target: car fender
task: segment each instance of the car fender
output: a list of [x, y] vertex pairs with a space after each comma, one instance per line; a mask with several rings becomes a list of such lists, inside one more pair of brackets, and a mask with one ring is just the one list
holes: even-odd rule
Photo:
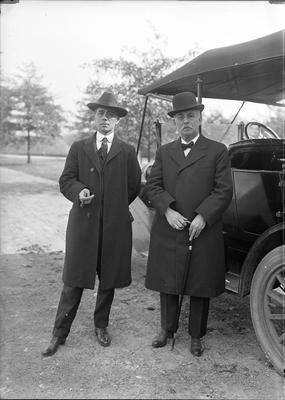
[[250, 290], [251, 282], [255, 271], [259, 263], [264, 256], [270, 251], [276, 247], [282, 245], [284, 241], [285, 229], [285, 222], [281, 222], [269, 228], [261, 234], [251, 247], [248, 253], [242, 266], [239, 289], [239, 295], [242, 296], [249, 294]]

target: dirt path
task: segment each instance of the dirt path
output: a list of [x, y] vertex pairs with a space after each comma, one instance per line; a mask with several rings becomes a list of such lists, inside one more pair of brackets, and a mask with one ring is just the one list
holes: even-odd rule
[[53, 251], [64, 250], [65, 229], [70, 205], [69, 201], [62, 196], [59, 191], [57, 182], [1, 167], [0, 173], [1, 185], [2, 189], [0, 202], [1, 206], [1, 253], [8, 254], [14, 253], [24, 248], [34, 245], [47, 251]]
[[1, 357], [0, 394], [3, 399], [28, 398], [32, 399], [77, 398], [88, 398], [211, 399], [284, 399], [284, 380], [271, 368], [260, 349], [251, 326], [248, 298], [240, 299], [232, 294], [226, 293], [211, 302], [208, 333], [205, 339], [206, 351], [200, 359], [193, 358], [189, 352], [189, 347], [186, 322], [188, 306], [187, 301], [183, 308], [174, 351], [170, 351], [170, 344], [161, 349], [153, 349], [150, 344], [159, 327], [159, 309], [158, 294], [144, 289], [145, 258], [134, 252], [133, 257], [133, 284], [128, 288], [117, 290], [111, 314], [110, 332], [113, 338], [111, 347], [105, 349], [99, 346], [94, 337], [92, 314], [94, 307], [97, 285], [94, 291], [86, 290], [66, 345], [61, 347], [56, 356], [42, 360], [40, 353], [49, 340], [61, 288], [65, 228], [70, 205], [59, 193], [56, 182], [1, 168], [1, 268], [0, 272], [1, 292]]

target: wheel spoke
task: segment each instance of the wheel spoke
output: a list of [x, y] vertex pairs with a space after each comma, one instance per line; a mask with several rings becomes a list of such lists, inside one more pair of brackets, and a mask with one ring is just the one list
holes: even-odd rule
[[281, 273], [278, 273], [276, 276], [277, 280], [278, 280], [282, 289], [285, 290], [285, 277], [282, 276]]
[[269, 319], [272, 320], [281, 320], [285, 319], [285, 314], [268, 314]]
[[281, 334], [278, 339], [279, 339], [279, 342], [282, 343], [285, 339], [285, 332]]
[[267, 295], [272, 299], [274, 300], [281, 305], [283, 306], [281, 307], [285, 307], [285, 297], [278, 293], [279, 292], [273, 291], [271, 290], [270, 292], [268, 291]]

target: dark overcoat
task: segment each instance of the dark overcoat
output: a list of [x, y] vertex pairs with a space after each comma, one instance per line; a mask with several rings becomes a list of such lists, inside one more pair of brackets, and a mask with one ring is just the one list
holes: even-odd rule
[[150, 204], [156, 211], [151, 230], [150, 244], [146, 278], [146, 288], [157, 291], [172, 294], [182, 294], [182, 279], [187, 255], [189, 240], [189, 232], [188, 227], [181, 231], [173, 229], [168, 223], [164, 214], [168, 206], [176, 210], [191, 221], [198, 214], [202, 214], [207, 224], [197, 239], [193, 240], [193, 247], [189, 269], [189, 274], [185, 294], [201, 297], [214, 297], [225, 291], [225, 271], [224, 248], [222, 232], [222, 215], [230, 203], [232, 196], [232, 180], [228, 152], [225, 145], [209, 139], [201, 135], [185, 158], [181, 145], [180, 139], [164, 145], [157, 150], [156, 158], [146, 185], [146, 194]]
[[[65, 167], [59, 180], [60, 190], [66, 198], [73, 202], [69, 215], [66, 234], [66, 250], [63, 274], [63, 283], [69, 286], [93, 289], [95, 284], [97, 262], [101, 263], [101, 290], [128, 286], [131, 282], [131, 267], [132, 233], [131, 220], [128, 206], [138, 194], [140, 189], [141, 171], [137, 159], [135, 149], [130, 145], [122, 141], [115, 135], [104, 166], [102, 169], [95, 146], [95, 135], [87, 139], [74, 142], [71, 147], [66, 159]], [[95, 195], [91, 203], [80, 208], [79, 193], [83, 188], [87, 188]], [[102, 255], [99, 261], [98, 256], [99, 225], [101, 211], [103, 220], [102, 243]]]

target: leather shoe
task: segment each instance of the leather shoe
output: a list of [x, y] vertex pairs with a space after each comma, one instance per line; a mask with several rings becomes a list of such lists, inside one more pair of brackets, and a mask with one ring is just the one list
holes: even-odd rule
[[194, 356], [199, 357], [201, 356], [204, 351], [204, 347], [203, 346], [200, 338], [193, 338], [192, 336], [191, 340], [190, 351]]
[[99, 328], [95, 327], [95, 333], [98, 341], [101, 346], [106, 347], [110, 345], [111, 343], [111, 339], [107, 330], [107, 328]]
[[162, 328], [158, 335], [157, 334], [152, 342], [152, 346], [156, 348], [162, 347], [166, 345], [167, 343], [167, 339], [169, 338], [173, 338], [173, 332], [168, 331]]
[[65, 338], [61, 338], [59, 337], [53, 336], [49, 345], [46, 350], [42, 352], [42, 356], [45, 357], [51, 356], [55, 354], [57, 352], [58, 348], [60, 345], [64, 345], [66, 340]]

